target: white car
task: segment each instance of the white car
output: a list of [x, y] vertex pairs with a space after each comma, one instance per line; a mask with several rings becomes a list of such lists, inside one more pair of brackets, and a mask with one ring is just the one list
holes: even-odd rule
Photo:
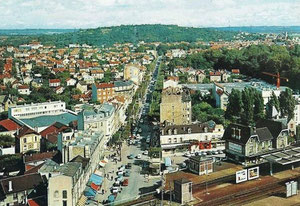
[[148, 155], [148, 150], [147, 150], [143, 152], [144, 155]]
[[141, 154], [138, 154], [136, 157], [136, 159], [141, 159], [142, 155], [141, 157]]
[[190, 157], [193, 156], [189, 153], [185, 153], [184, 156], [186, 157]]

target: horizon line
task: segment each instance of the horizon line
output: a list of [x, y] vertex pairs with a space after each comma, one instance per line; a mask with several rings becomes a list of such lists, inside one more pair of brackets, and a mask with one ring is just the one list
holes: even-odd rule
[[267, 25], [269, 26], [263, 25], [255, 25], [231, 26], [232, 25], [224, 26], [184, 26], [176, 24], [162, 24], [156, 23], [158, 24], [125, 24], [106, 26], [93, 27], [79, 28], [38, 28], [29, 28], [31, 27], [25, 28], [0, 28], [0, 30], [72, 30], [91, 29], [104, 28], [111, 27], [130, 26], [134, 26], [153, 25], [174, 26], [182, 27], [195, 28], [229, 28], [248, 27], [300, 27], [300, 25], [284, 25], [286, 26], [278, 25]]

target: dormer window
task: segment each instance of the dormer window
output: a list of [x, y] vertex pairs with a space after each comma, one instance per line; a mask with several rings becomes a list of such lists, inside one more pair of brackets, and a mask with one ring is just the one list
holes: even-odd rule
[[204, 132], [207, 133], [208, 132], [208, 128], [206, 127], [204, 127]]
[[170, 128], [168, 131], [169, 136], [170, 135], [172, 135], [172, 130]]
[[188, 132], [189, 134], [193, 131], [192, 130], [191, 128], [188, 128]]
[[173, 132], [175, 136], [177, 133], [177, 129], [174, 129]]
[[232, 129], [232, 137], [235, 138], [235, 130], [237, 129], [233, 128]]
[[241, 137], [241, 129], [237, 129], [238, 132], [237, 139], [239, 139], [240, 141]]

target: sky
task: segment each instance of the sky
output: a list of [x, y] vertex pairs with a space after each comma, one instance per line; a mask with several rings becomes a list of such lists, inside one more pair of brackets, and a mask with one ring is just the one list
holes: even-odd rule
[[61, 29], [88, 28], [93, 28], [107, 26], [147, 24], [173, 24], [181, 26], [206, 27], [248, 26], [300, 26], [300, 0], [0, 0], [0, 29], [20, 29], [57, 28]]

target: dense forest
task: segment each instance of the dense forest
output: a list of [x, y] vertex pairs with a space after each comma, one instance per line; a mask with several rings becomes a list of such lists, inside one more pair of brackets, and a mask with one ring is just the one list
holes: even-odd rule
[[74, 43], [83, 44], [87, 44], [95, 46], [103, 46], [101, 45], [109, 46], [115, 43], [124, 43], [129, 42], [136, 43], [140, 41], [151, 42], [176, 42], [185, 41], [187, 42], [204, 41], [232, 40], [238, 32], [230, 31], [218, 31], [212, 28], [204, 28], [182, 27], [174, 25], [162, 25], [159, 24], [155, 25], [126, 25], [110, 27], [102, 27], [94, 29], [81, 29], [77, 31], [57, 34], [23, 35], [12, 35], [0, 36], [0, 45], [10, 45], [19, 46], [17, 45], [28, 43], [35, 39], [45, 45], [54, 45], [61, 47]]
[[299, 45], [289, 48], [282, 46], [274, 45], [270, 46], [262, 45], [253, 45], [239, 50], [235, 49], [207, 50], [201, 53], [190, 55], [184, 58], [177, 58], [170, 60], [169, 69], [171, 72], [177, 66], [192, 67], [196, 69], [205, 69], [203, 70], [213, 69], [217, 70], [222, 69], [230, 70], [234, 68], [236, 69], [240, 69], [241, 73], [253, 77], [263, 79], [275, 85], [276, 80], [269, 76], [264, 75], [262, 72], [268, 72], [273, 73], [280, 72], [281, 76], [289, 78], [289, 81], [282, 81], [282, 85], [285, 85], [299, 91], [300, 89], [300, 47]]

